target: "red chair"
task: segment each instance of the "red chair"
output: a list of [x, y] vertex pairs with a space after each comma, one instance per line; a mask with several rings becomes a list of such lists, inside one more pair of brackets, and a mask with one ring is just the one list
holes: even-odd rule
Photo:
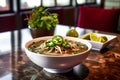
[[85, 6], [81, 6], [79, 10], [78, 22], [77, 26], [83, 28], [91, 29], [96, 30], [110, 32], [116, 32], [117, 30], [119, 17], [120, 9], [110, 9], [96, 8]]
[[0, 15], [0, 32], [11, 31], [16, 29], [16, 15], [14, 14], [3, 14], [5, 15]]

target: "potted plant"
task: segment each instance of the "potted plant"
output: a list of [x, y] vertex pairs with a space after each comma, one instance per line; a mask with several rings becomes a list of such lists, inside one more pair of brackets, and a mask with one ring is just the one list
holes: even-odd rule
[[57, 26], [55, 25], [59, 23], [58, 16], [58, 14], [56, 13], [51, 13], [48, 11], [46, 11], [48, 10], [41, 6], [37, 7], [34, 7], [31, 14], [26, 17], [25, 20], [28, 20], [28, 27], [30, 28], [33, 38], [39, 37], [42, 36], [46, 36], [53, 35], [54, 31], [53, 33], [54, 30], [54, 27]]

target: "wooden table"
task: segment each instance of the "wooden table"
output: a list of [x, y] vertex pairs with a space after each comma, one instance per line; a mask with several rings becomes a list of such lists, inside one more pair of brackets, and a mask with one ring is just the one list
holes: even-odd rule
[[[61, 74], [57, 74], [49, 73], [45, 71], [40, 67], [31, 62], [26, 55], [24, 51], [24, 46], [26, 42], [32, 39], [29, 29], [23, 29], [19, 30], [11, 31], [0, 33], [0, 80], [84, 80], [120, 80], [120, 34], [113, 33], [109, 33], [103, 32], [106, 34], [116, 35], [117, 37], [117, 39], [110, 43], [108, 47], [107, 47], [101, 51], [95, 51], [91, 50], [90, 53], [90, 55], [80, 64], [74, 67], [72, 71], [65, 73]], [[64, 36], [66, 35], [66, 33], [70, 28], [69, 26], [59, 25], [57, 25], [54, 35], [58, 34]], [[91, 31], [92, 30], [76, 28], [80, 36], [86, 33]], [[99, 32], [98, 30], [97, 32]]]

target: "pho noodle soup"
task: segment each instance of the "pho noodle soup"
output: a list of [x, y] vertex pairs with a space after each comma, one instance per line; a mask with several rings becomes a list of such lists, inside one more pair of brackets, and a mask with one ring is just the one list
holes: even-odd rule
[[57, 56], [61, 56], [72, 55], [83, 52], [89, 49], [88, 48], [84, 43], [83, 43], [71, 40], [65, 39], [61, 36], [59, 35], [55, 35], [57, 36], [53, 36], [51, 39], [47, 40], [41, 40], [37, 42], [34, 42], [28, 47], [28, 51], [29, 50], [36, 53], [48, 55]]

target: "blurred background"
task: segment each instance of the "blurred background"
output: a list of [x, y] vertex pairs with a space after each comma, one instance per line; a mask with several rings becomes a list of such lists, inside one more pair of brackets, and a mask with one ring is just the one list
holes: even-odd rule
[[[60, 24], [68, 25], [71, 26], [75, 26], [77, 25], [77, 21], [79, 9], [79, 7], [83, 5], [95, 7], [102, 8], [110, 9], [115, 8], [120, 8], [120, 0], [0, 0], [0, 32], [12, 30], [22, 28], [26, 28], [27, 26], [27, 21], [24, 20], [25, 16], [31, 13], [33, 7], [38, 6], [43, 6], [50, 9], [49, 10], [49, 11], [58, 13], [59, 14], [59, 18]], [[120, 28], [119, 30], [120, 24], [118, 27], [118, 31], [120, 30]]]

